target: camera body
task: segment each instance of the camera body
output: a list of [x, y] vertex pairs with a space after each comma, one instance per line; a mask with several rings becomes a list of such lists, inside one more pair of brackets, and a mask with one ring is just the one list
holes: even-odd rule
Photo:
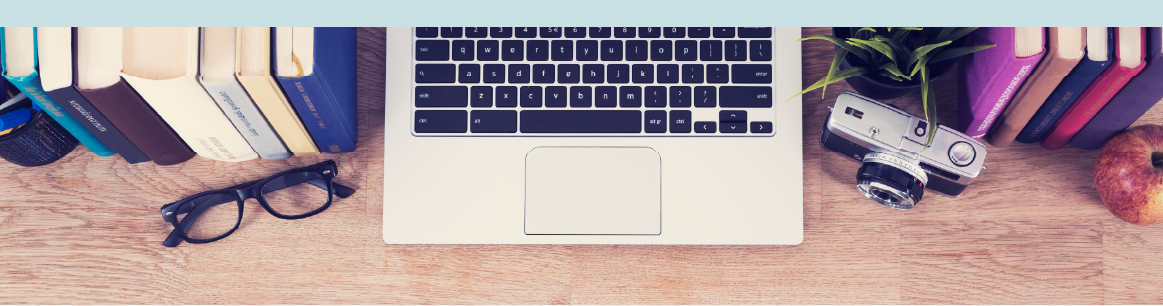
[[896, 209], [910, 209], [920, 201], [926, 188], [953, 197], [959, 196], [981, 172], [986, 155], [986, 147], [971, 137], [942, 125], [937, 125], [936, 134], [929, 148], [925, 148], [924, 144], [927, 138], [927, 121], [893, 106], [850, 92], [843, 92], [837, 99], [826, 122], [821, 138], [821, 144], [825, 148], [862, 163], [857, 175], [857, 189], [872, 200]]

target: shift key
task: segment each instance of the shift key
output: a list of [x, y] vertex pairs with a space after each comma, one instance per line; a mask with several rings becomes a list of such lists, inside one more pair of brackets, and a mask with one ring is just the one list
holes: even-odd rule
[[722, 86], [718, 88], [720, 93], [719, 100], [719, 106], [725, 108], [772, 108], [772, 87], [768, 86]]
[[416, 107], [466, 107], [468, 104], [468, 88], [464, 86], [415, 86], [415, 103]]

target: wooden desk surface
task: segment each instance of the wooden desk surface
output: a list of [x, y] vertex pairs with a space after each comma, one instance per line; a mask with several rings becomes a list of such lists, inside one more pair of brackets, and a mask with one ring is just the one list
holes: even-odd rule
[[[966, 303], [1039, 304], [1114, 303], [1163, 303], [1163, 226], [1132, 226], [1108, 214], [1093, 188], [1092, 173], [1097, 152], [1070, 147], [1052, 152], [1028, 143], [989, 150], [988, 170], [958, 199], [931, 194], [913, 211], [897, 211], [869, 202], [854, 189], [856, 164], [821, 149], [818, 140], [827, 108], [847, 84], [831, 86], [822, 100], [818, 90], [804, 97], [804, 131], [805, 241], [798, 246], [702, 246], [386, 245], [382, 240], [384, 29], [359, 29], [360, 140], [357, 152], [277, 161], [218, 162], [199, 157], [177, 166], [129, 165], [119, 158], [100, 158], [81, 147], [53, 165], [28, 169], [0, 161], [0, 224], [0, 303], [226, 303], [493, 304], [784, 303], [953, 304]], [[357, 188], [356, 196], [336, 202], [328, 211], [310, 218], [291, 221], [271, 217], [253, 200], [248, 202], [242, 227], [229, 238], [214, 243], [166, 248], [159, 245], [172, 227], [160, 218], [159, 206], [201, 191], [222, 188], [331, 158], [341, 166], [338, 182]], [[804, 84], [811, 84], [823, 76], [834, 53], [829, 42], [804, 42]], [[956, 123], [956, 73], [937, 80], [941, 123]], [[919, 115], [919, 93], [891, 102]], [[1163, 122], [1163, 105], [1152, 109], [1140, 122]], [[804, 36], [829, 33], [827, 28], [804, 28]]]

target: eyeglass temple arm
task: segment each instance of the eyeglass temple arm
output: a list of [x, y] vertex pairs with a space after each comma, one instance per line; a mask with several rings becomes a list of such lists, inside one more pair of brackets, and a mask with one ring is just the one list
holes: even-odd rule
[[[321, 189], [328, 190], [327, 186], [320, 180], [314, 178], [310, 178], [305, 172], [300, 175], [286, 175], [283, 180], [279, 182], [283, 185], [273, 185], [273, 181], [264, 186], [262, 193], [264, 194], [284, 189], [288, 187], [303, 183], [308, 183]], [[354, 194], [355, 190], [332, 181], [332, 193], [342, 198], [346, 198]]]

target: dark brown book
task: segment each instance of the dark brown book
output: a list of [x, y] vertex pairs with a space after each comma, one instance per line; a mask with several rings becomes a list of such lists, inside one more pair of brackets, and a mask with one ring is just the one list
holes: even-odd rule
[[145, 102], [128, 84], [123, 78], [112, 86], [96, 89], [83, 89], [78, 87], [77, 90], [134, 144], [157, 164], [163, 166], [181, 163], [192, 158], [195, 154], [177, 135]]

